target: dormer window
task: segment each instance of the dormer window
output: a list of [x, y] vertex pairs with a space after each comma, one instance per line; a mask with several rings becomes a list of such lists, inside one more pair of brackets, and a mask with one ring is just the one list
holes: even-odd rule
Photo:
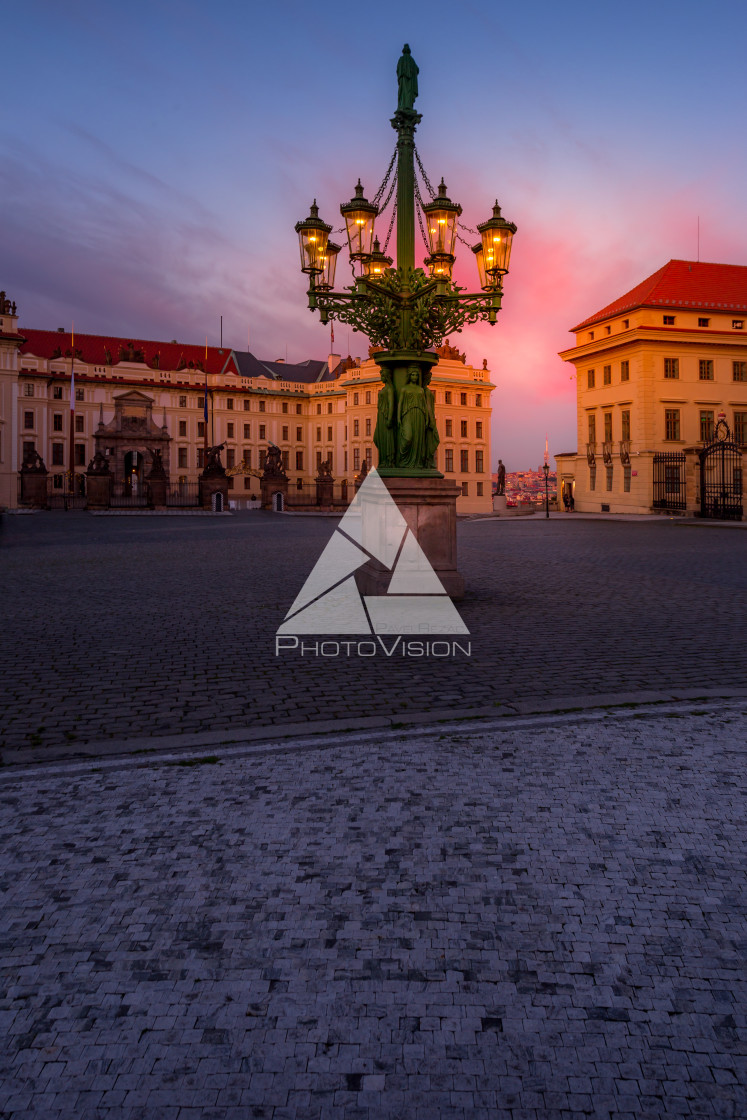
[[595, 336], [593, 331], [588, 332], [588, 337], [589, 341], [593, 341]]
[[739, 330], [744, 329], [744, 320], [736, 320], [736, 319], [732, 321], [732, 329]]
[[663, 325], [675, 325], [675, 316], [671, 315], [663, 315]]
[[698, 317], [698, 326], [703, 328], [708, 327], [710, 323], [710, 319], [705, 317]]

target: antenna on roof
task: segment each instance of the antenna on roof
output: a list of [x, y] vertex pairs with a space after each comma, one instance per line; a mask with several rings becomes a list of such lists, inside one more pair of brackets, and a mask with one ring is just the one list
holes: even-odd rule
[[223, 345], [223, 317], [221, 314], [220, 319], [220, 347], [222, 351]]
[[698, 215], [697, 222], [697, 262], [699, 262], [700, 256], [700, 220]]

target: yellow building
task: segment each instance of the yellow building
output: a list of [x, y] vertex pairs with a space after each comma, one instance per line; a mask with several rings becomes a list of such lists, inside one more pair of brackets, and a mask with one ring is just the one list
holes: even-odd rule
[[[712, 442], [720, 419], [726, 422], [739, 449], [747, 445], [747, 267], [673, 260], [629, 292], [574, 327], [575, 345], [559, 355], [575, 367], [577, 387], [577, 451], [556, 455], [559, 499], [570, 489], [577, 511], [644, 513], [668, 511], [693, 513], [701, 511], [700, 452]], [[736, 449], [729, 483], [741, 491], [741, 455]]]
[[[337, 500], [352, 498], [354, 481], [365, 459], [373, 466], [378, 458], [373, 442], [380, 377], [374, 360], [330, 358], [291, 365], [281, 361], [260, 361], [251, 353], [181, 344], [76, 334], [74, 356], [70, 332], [19, 329], [15, 308], [6, 301], [0, 329], [0, 506], [17, 506], [18, 474], [25, 455], [38, 451], [47, 466], [49, 494], [66, 489], [65, 473], [70, 468], [70, 392], [72, 364], [75, 380], [73, 452], [76, 474], [83, 476], [97, 449], [105, 451], [116, 477], [141, 480], [150, 468], [149, 446], [159, 444], [171, 485], [196, 483], [203, 465], [206, 386], [209, 444], [225, 443], [224, 466], [260, 472], [270, 441], [280, 447], [289, 480], [289, 504], [312, 500], [319, 463], [330, 460]], [[463, 514], [491, 511], [490, 432], [492, 385], [487, 367], [473, 368], [458, 351], [446, 344], [431, 375], [441, 442], [436, 459], [439, 469], [462, 485], [456, 512]], [[229, 498], [239, 509], [260, 492], [257, 473], [229, 477]]]

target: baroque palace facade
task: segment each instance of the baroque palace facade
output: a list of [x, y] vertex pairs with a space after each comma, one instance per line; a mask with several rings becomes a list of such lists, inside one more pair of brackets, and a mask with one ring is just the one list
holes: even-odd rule
[[[70, 409], [71, 365], [74, 369], [74, 464], [82, 476], [97, 450], [108, 457], [114, 476], [137, 486], [147, 474], [152, 448], [159, 448], [170, 484], [196, 483], [202, 469], [205, 437], [204, 398], [208, 397], [208, 444], [224, 444], [223, 463], [229, 473], [229, 498], [238, 509], [259, 494], [259, 477], [270, 443], [278, 445], [289, 480], [288, 501], [312, 490], [321, 464], [331, 466], [336, 498], [349, 498], [364, 462], [374, 466], [377, 460], [373, 439], [381, 378], [375, 361], [329, 356], [327, 361], [309, 360], [296, 364], [258, 360], [253, 354], [230, 349], [76, 334], [73, 343], [70, 332], [19, 328], [16, 307], [0, 294], [0, 508], [17, 506], [18, 474], [25, 457], [38, 453], [47, 467], [49, 488], [68, 486], [64, 475], [70, 464]], [[461, 485], [456, 512], [463, 514], [491, 511], [490, 395], [493, 389], [486, 361], [477, 369], [447, 343], [441, 350], [431, 380], [441, 441], [437, 454], [437, 467]]]
[[577, 371], [577, 451], [556, 455], [559, 501], [570, 490], [577, 511], [644, 513], [671, 511], [695, 513], [701, 509], [700, 454], [727, 425], [735, 443], [730, 481], [742, 496], [741, 450], [747, 446], [747, 267], [673, 260], [629, 292], [574, 327], [575, 345], [559, 354]]

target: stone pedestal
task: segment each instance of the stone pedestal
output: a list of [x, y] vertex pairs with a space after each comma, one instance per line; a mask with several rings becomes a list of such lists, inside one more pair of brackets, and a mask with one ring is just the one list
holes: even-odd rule
[[200, 504], [204, 510], [213, 510], [213, 495], [221, 495], [220, 508], [225, 512], [228, 508], [228, 480], [225, 474], [220, 475], [212, 474], [207, 476], [203, 475], [199, 478], [200, 490]]
[[[456, 501], [461, 489], [453, 480], [430, 477], [382, 477], [384, 483], [448, 594], [456, 600], [464, 596], [464, 580], [457, 568], [456, 517]], [[359, 589], [363, 595], [380, 595], [386, 593], [392, 573], [373, 562], [358, 571], [356, 576]]]
[[104, 509], [109, 508], [110, 502], [112, 475], [108, 473], [95, 472], [87, 471], [86, 476], [86, 504], [88, 509]]
[[21, 469], [21, 504], [26, 507], [41, 509], [47, 509], [47, 471], [36, 469], [28, 471]]
[[505, 513], [507, 509], [507, 500], [505, 495], [495, 495], [492, 500], [493, 504], [493, 512], [500, 513]]
[[282, 507], [284, 510], [287, 506], [288, 490], [288, 477], [267, 477], [263, 475], [260, 480], [261, 494], [261, 504], [263, 509], [270, 510], [274, 508], [273, 501], [273, 496], [279, 493], [282, 495]]
[[316, 505], [322, 508], [331, 508], [333, 503], [333, 495], [334, 481], [332, 477], [324, 476], [316, 479]]
[[168, 483], [165, 477], [151, 476], [147, 479], [150, 490], [150, 502], [155, 509], [165, 509]]

